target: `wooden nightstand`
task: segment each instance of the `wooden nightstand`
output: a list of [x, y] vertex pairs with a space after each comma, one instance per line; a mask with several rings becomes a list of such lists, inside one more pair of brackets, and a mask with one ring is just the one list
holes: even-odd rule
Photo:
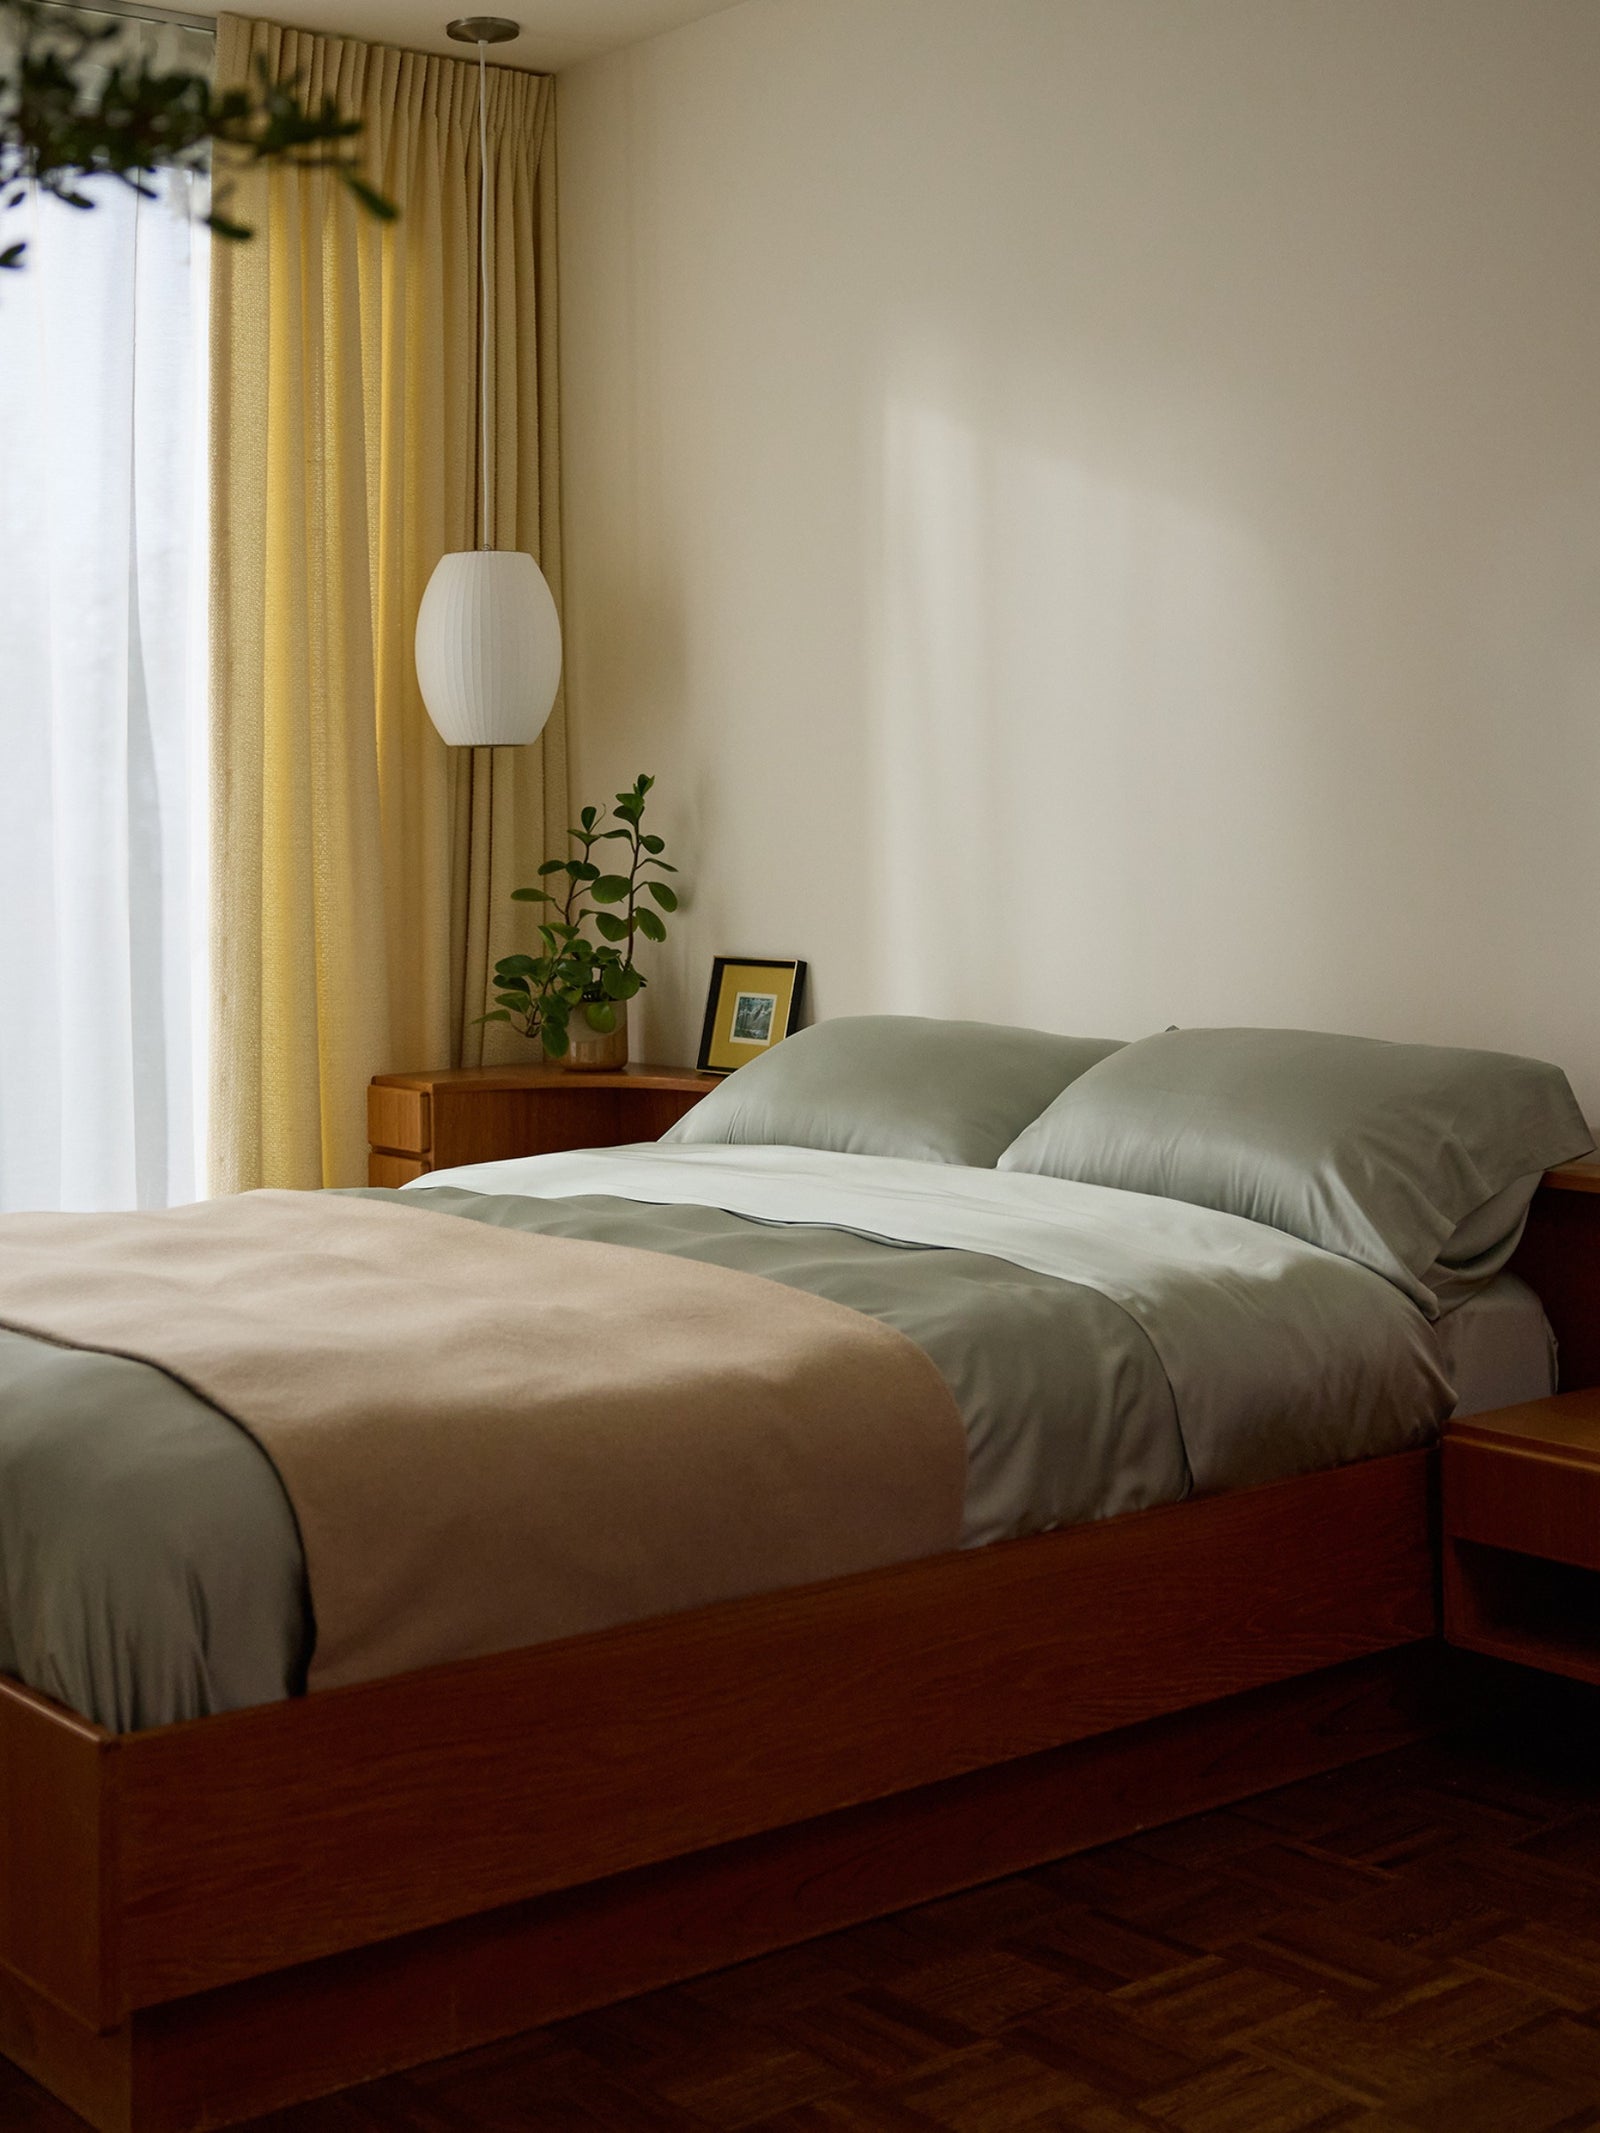
[[697, 1103], [721, 1078], [684, 1069], [631, 1065], [615, 1071], [580, 1072], [547, 1066], [466, 1069], [378, 1075], [369, 1086], [369, 1185], [395, 1188], [432, 1171], [459, 1165], [574, 1148], [605, 1146], [655, 1139]]
[[1454, 1645], [1600, 1684], [1600, 1388], [1589, 1388], [1449, 1424], [1442, 1441], [1445, 1638]]

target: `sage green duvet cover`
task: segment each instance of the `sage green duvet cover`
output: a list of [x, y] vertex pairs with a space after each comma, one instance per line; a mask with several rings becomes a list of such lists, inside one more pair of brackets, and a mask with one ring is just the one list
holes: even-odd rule
[[[560, 1156], [370, 1198], [487, 1223], [703, 1259], [819, 1294], [889, 1322], [925, 1349], [963, 1413], [969, 1457], [963, 1546], [1177, 1501], [1191, 1491], [1279, 1477], [1426, 1442], [1453, 1399], [1422, 1315], [1376, 1274], [1252, 1223], [1139, 1195], [943, 1166], [926, 1217], [905, 1212], [930, 1166], [806, 1152], [797, 1177], [810, 1220], [783, 1213], [786, 1150], [714, 1149], [686, 1181], [666, 1151], [624, 1151], [632, 1165]], [[0, 1330], [0, 1668], [116, 1731], [167, 1723], [298, 1693], [314, 1635], [294, 1519], [272, 1466], [243, 1429], [152, 1366]], [[1030, 1258], [1076, 1269], [1072, 1279], [1024, 1262]], [[1023, 1211], [1016, 1225], [1003, 1220], [1009, 1192]]]

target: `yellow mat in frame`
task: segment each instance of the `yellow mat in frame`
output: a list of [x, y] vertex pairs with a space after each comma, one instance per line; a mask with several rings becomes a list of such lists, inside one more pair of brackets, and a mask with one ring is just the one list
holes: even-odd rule
[[782, 959], [717, 957], [714, 961], [698, 1060], [699, 1068], [722, 1073], [734, 1071], [784, 1039], [791, 1032], [802, 997], [806, 967], [803, 962]]

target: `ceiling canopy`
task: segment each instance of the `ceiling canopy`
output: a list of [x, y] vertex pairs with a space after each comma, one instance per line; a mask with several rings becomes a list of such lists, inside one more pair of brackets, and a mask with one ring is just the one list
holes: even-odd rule
[[[515, 41], [493, 48], [492, 63], [549, 72], [722, 10], [737, 0], [494, 0], [494, 10], [520, 22], [523, 34]], [[470, 58], [471, 49], [446, 37], [445, 22], [471, 10], [447, 0], [276, 0], [265, 12], [274, 20], [293, 27]]]

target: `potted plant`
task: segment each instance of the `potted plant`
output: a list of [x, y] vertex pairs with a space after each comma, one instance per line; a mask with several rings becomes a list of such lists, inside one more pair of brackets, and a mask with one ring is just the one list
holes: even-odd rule
[[[637, 938], [659, 943], [667, 937], [663, 914], [677, 910], [677, 891], [657, 876], [678, 871], [663, 858], [664, 839], [643, 829], [642, 820], [653, 777], [640, 775], [630, 789], [617, 794], [611, 812], [586, 805], [569, 834], [573, 848], [565, 859], [549, 859], [538, 870], [544, 886], [515, 889], [513, 899], [550, 907], [538, 926], [544, 953], [504, 957], [495, 966], [495, 1008], [480, 1019], [511, 1024], [541, 1046], [545, 1055], [575, 1069], [620, 1068], [628, 1057], [627, 1004], [646, 984], [634, 961]], [[594, 855], [600, 842], [626, 841], [625, 870], [604, 871]]]

